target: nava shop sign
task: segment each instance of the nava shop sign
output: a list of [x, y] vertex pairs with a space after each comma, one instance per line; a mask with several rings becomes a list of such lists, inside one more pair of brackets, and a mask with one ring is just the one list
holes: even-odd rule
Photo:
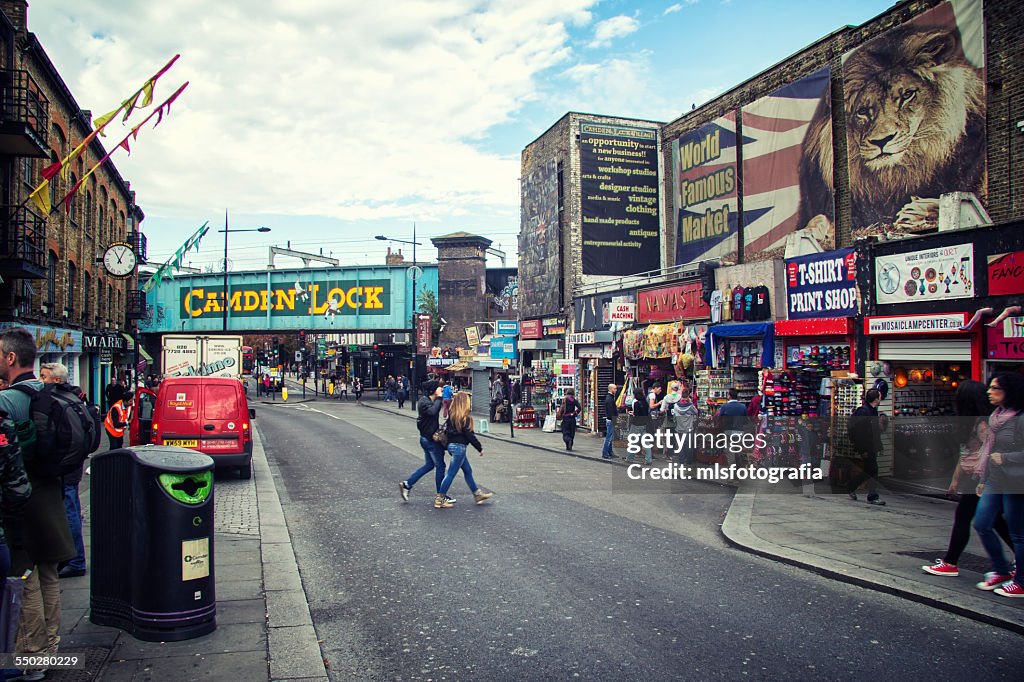
[[[391, 303], [391, 281], [386, 279], [354, 281], [315, 281], [296, 285], [280, 284], [267, 287], [244, 286], [230, 289], [228, 304], [230, 317], [266, 317], [269, 313], [273, 316], [298, 316], [321, 315], [325, 317], [359, 315], [390, 315]], [[206, 287], [181, 287], [181, 319], [222, 316], [223, 286]]]

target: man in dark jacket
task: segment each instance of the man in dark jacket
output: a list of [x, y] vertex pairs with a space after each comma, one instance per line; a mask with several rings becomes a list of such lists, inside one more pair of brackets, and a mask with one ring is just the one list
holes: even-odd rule
[[114, 404], [123, 398], [125, 390], [123, 385], [117, 380], [116, 376], [112, 376], [109, 384], [105, 387], [104, 396], [106, 400], [104, 404], [104, 411], [108, 410]]
[[[63, 502], [63, 483], [61, 478], [35, 475], [29, 466], [28, 474], [31, 490], [21, 529], [26, 545], [12, 552], [10, 575], [22, 575], [28, 568], [33, 570], [26, 582], [15, 650], [20, 653], [54, 655], [58, 653], [61, 613], [58, 565], [75, 557], [75, 551]], [[42, 382], [35, 378], [33, 371], [36, 353], [35, 337], [24, 328], [13, 328], [0, 332], [0, 376], [14, 386], [24, 383], [37, 391], [44, 389]], [[16, 424], [30, 419], [30, 396], [13, 388], [0, 393], [0, 410], [6, 412]], [[18, 531], [8, 526], [8, 535], [16, 535]], [[30, 454], [23, 449], [24, 460], [31, 461]]]
[[853, 500], [857, 500], [856, 492], [860, 485], [866, 482], [868, 493], [867, 502], [876, 505], [884, 505], [877, 492], [878, 454], [882, 449], [880, 416], [877, 408], [881, 401], [881, 393], [875, 389], [869, 389], [864, 395], [863, 404], [852, 413], [848, 421], [848, 431], [854, 451], [863, 458], [861, 467], [854, 472], [848, 490], [849, 497]]
[[609, 384], [604, 401], [604, 408], [606, 431], [605, 440], [602, 452], [602, 459], [613, 459], [615, 456], [612, 449], [612, 444], [614, 437], [614, 431], [618, 413], [618, 408], [616, 402], [617, 385], [613, 384]]
[[432, 470], [435, 470], [435, 489], [439, 490], [445, 475], [444, 446], [433, 438], [439, 429], [439, 415], [443, 405], [442, 396], [443, 387], [439, 381], [431, 380], [423, 384], [424, 395], [417, 402], [419, 440], [425, 459], [424, 464], [407, 479], [400, 482], [400, 494], [403, 501], [408, 501], [413, 485], [424, 475]]

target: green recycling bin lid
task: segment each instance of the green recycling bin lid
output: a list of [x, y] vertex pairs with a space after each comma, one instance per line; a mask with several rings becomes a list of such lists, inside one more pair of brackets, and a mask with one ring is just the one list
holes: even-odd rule
[[158, 481], [166, 493], [179, 502], [190, 505], [197, 505], [203, 503], [211, 495], [213, 484], [213, 470], [200, 471], [202, 472], [184, 473], [171, 473], [167, 472], [159, 474]]

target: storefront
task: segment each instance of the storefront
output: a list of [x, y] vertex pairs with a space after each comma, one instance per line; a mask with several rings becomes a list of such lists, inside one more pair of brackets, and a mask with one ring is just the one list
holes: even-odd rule
[[[1006, 252], [987, 255], [987, 275], [988, 293], [990, 297], [1000, 297], [1004, 307], [994, 307], [993, 313], [1002, 318], [1001, 311], [1006, 310], [1007, 315], [990, 327], [986, 327], [984, 378], [987, 380], [999, 372], [1024, 372], [1024, 308], [1019, 307], [1024, 303], [1024, 250]], [[1018, 306], [1016, 310], [1005, 308], [1014, 305]]]
[[88, 384], [88, 388], [84, 385], [82, 387], [90, 401], [97, 405], [105, 405], [103, 392], [111, 377], [116, 375], [116, 361], [127, 354], [129, 344], [123, 335], [115, 333], [85, 333], [82, 338], [83, 348], [83, 355], [81, 359], [83, 383]]
[[567, 357], [577, 362], [579, 369], [579, 378], [577, 396], [582, 408], [578, 426], [593, 431], [603, 431], [605, 424], [604, 399], [609, 383], [621, 384], [623, 376], [622, 359], [616, 352], [615, 340], [617, 331], [635, 322], [636, 300], [634, 292], [617, 290], [576, 298], [573, 304], [573, 333], [567, 336]]
[[[83, 335], [81, 331], [32, 325], [21, 325], [14, 323], [1, 323], [0, 329], [19, 327], [26, 329], [35, 338], [37, 353], [34, 371], [38, 377], [40, 365], [47, 363], [62, 363], [67, 367], [69, 384], [81, 385], [88, 395], [90, 386], [89, 364], [83, 353]], [[101, 383], [98, 390], [102, 390]]]

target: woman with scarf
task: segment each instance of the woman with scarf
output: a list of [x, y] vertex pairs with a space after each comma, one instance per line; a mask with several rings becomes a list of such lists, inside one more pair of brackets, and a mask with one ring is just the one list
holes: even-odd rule
[[561, 421], [561, 428], [563, 440], [567, 451], [571, 451], [573, 446], [577, 425], [577, 418], [581, 411], [581, 407], [579, 403], [575, 398], [575, 391], [571, 387], [565, 390], [565, 395], [561, 407], [562, 414]]
[[1018, 598], [1024, 597], [1024, 569], [1013, 574], [1011, 565], [1004, 553], [994, 526], [1000, 509], [1005, 517], [1013, 544], [1017, 566], [1024, 568], [1024, 414], [1024, 374], [1001, 373], [990, 380], [988, 390], [989, 400], [995, 409], [988, 421], [989, 431], [981, 448], [978, 469], [982, 483], [977, 487], [980, 498], [973, 525], [992, 562], [992, 569], [976, 587], [1005, 597]]
[[[985, 384], [978, 381], [967, 380], [960, 383], [954, 401], [963, 453], [958, 462], [948, 489], [947, 495], [959, 494], [959, 498], [947, 551], [943, 557], [935, 560], [934, 564], [921, 566], [923, 571], [932, 575], [954, 577], [959, 575], [958, 562], [969, 541], [971, 524], [978, 506], [979, 498], [977, 494], [978, 469], [982, 448], [989, 432], [988, 418], [993, 408], [987, 397]], [[1009, 547], [1013, 547], [1005, 520], [999, 512], [993, 528]]]

